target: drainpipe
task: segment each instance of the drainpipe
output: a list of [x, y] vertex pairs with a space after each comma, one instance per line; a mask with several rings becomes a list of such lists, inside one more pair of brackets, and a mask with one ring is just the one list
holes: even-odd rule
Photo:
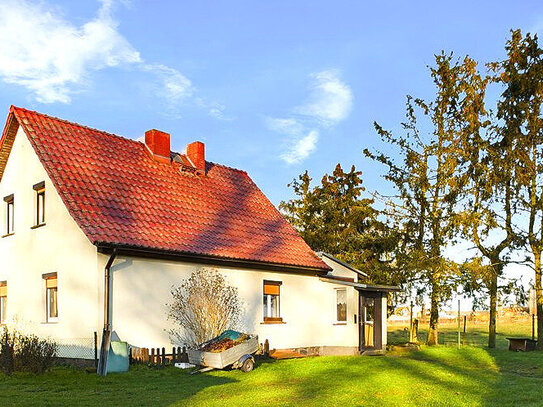
[[104, 325], [101, 345], [99, 362], [97, 370], [98, 375], [106, 376], [107, 372], [107, 359], [111, 341], [111, 332], [112, 330], [110, 314], [110, 298], [111, 276], [111, 267], [117, 255], [117, 250], [115, 247], [105, 267], [104, 282]]

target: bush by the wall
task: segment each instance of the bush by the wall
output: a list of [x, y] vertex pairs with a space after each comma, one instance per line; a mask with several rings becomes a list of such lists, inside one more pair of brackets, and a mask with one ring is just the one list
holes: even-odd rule
[[39, 374], [44, 372], [52, 366], [57, 350], [57, 344], [51, 340], [43, 339], [31, 334], [30, 335], [21, 333], [14, 329], [9, 329], [4, 326], [0, 339], [0, 369], [5, 373], [9, 375], [14, 371], [27, 371], [35, 374]]

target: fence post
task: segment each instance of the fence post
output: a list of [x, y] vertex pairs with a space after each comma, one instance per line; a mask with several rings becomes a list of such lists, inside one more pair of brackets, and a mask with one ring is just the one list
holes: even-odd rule
[[98, 332], [94, 331], [94, 364], [96, 369], [98, 366], [98, 346], [97, 341], [98, 343], [97, 337], [97, 333]]
[[151, 348], [151, 354], [149, 362], [150, 364], [154, 364], [155, 358], [155, 349], [153, 348]]
[[532, 314], [532, 340], [535, 340], [535, 314]]
[[463, 318], [463, 345], [467, 344], [466, 343], [466, 333], [467, 319], [467, 315], [464, 315]]

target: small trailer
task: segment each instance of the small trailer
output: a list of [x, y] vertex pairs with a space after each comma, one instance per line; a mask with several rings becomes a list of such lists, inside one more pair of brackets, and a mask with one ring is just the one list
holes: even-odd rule
[[[245, 372], [249, 372], [253, 370], [255, 362], [253, 354], [259, 349], [258, 340], [258, 336], [254, 335], [245, 335], [239, 332], [230, 330], [223, 333], [217, 337], [210, 340], [199, 345], [197, 349], [187, 351], [189, 363], [200, 366], [204, 368], [196, 372], [203, 372], [215, 369], [223, 369], [229, 366], [235, 369], [239, 369]], [[208, 345], [228, 339], [236, 341], [243, 336], [248, 337], [229, 348], [219, 352], [202, 351]]]

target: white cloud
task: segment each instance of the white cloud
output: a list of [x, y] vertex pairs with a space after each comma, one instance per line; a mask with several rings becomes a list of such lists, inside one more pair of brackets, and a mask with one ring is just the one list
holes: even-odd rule
[[194, 92], [193, 86], [190, 80], [180, 72], [174, 69], [161, 64], [144, 64], [143, 70], [151, 72], [155, 74], [159, 80], [160, 86], [156, 92], [163, 96], [169, 103], [176, 104], [179, 102], [192, 96]]
[[117, 24], [111, 17], [111, 2], [103, 2], [96, 18], [78, 28], [63, 19], [59, 13], [43, 4], [32, 3], [22, 0], [0, 2], [0, 76], [5, 82], [22, 85], [31, 91], [38, 101], [45, 103], [60, 102], [69, 104], [73, 86], [86, 81], [89, 71], [141, 62], [140, 55], [117, 30]]
[[306, 158], [316, 149], [316, 145], [319, 137], [319, 132], [316, 130], [312, 130], [305, 136], [299, 139], [293, 141], [286, 151], [283, 152], [280, 157], [282, 159], [288, 164], [294, 164], [298, 163], [302, 161]]
[[287, 134], [296, 136], [302, 134], [304, 131], [304, 126], [295, 119], [293, 118], [267, 118], [267, 124], [270, 129], [279, 133]]
[[319, 138], [319, 129], [332, 126], [347, 118], [352, 108], [353, 96], [351, 88], [339, 79], [339, 72], [335, 70], [328, 70], [311, 74], [310, 77], [312, 81], [308, 101], [304, 104], [294, 109], [292, 114], [285, 118], [266, 118], [266, 124], [269, 129], [285, 136], [284, 145], [284, 151], [280, 154], [280, 158], [290, 165], [300, 163], [316, 150], [316, 146]]
[[[151, 83], [157, 95], [163, 99], [172, 112], [178, 112], [181, 103], [194, 97], [195, 89], [190, 80], [176, 69], [160, 64], [146, 62], [140, 54], [118, 30], [119, 23], [113, 17], [113, 8], [119, 0], [101, 0], [96, 17], [80, 26], [76, 26], [65, 18], [60, 10], [46, 3], [26, 0], [0, 0], [0, 79], [8, 83], [20, 85], [28, 89], [37, 101], [44, 103], [70, 103], [72, 95], [90, 84], [91, 75], [93, 71], [110, 68], [132, 67], [149, 75], [144, 80]], [[217, 115], [217, 112], [210, 112], [210, 116]]]
[[325, 70], [325, 71], [314, 73], [310, 75], [313, 81], [311, 85], [311, 92], [307, 103], [297, 108], [295, 112], [308, 116], [314, 117], [330, 125], [345, 119], [349, 114], [351, 110], [353, 99], [352, 89], [339, 79], [339, 72], [336, 70]]

